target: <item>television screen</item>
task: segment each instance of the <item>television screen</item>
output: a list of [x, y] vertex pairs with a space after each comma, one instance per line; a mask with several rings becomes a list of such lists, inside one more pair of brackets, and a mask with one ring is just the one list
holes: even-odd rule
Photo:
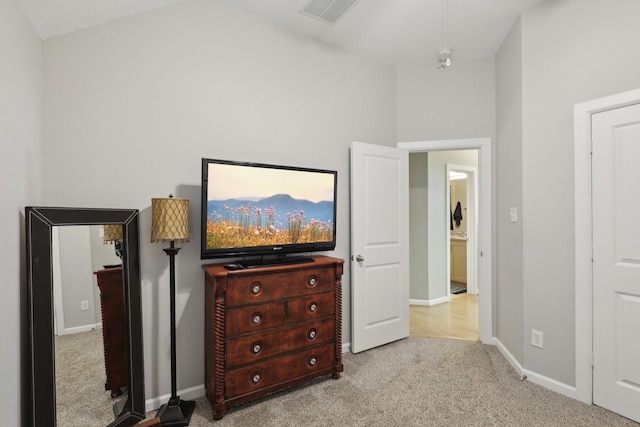
[[202, 185], [201, 258], [279, 255], [330, 250], [335, 249], [336, 227], [336, 201], [337, 171], [210, 159], [202, 159]]

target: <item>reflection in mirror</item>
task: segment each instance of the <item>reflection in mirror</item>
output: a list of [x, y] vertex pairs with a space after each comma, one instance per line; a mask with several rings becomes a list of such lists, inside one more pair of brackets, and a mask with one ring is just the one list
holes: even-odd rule
[[[132, 426], [144, 417], [144, 390], [139, 262], [138, 210], [28, 207], [25, 211], [27, 242], [27, 267], [30, 373], [29, 394], [31, 398], [31, 412], [26, 424], [37, 426], [89, 425], [94, 426]], [[124, 379], [110, 381], [107, 356], [110, 347], [121, 366], [118, 370]], [[103, 287], [113, 291], [115, 306], [107, 308]], [[105, 234], [104, 225], [112, 225], [121, 237], [111, 239], [109, 226]], [[108, 336], [117, 336], [118, 346], [106, 345]], [[105, 314], [113, 315], [115, 321], [105, 320]], [[110, 278], [101, 280], [101, 274]]]
[[121, 252], [122, 248], [122, 224], [111, 224], [103, 226], [73, 226], [53, 228], [53, 271], [55, 327], [56, 415], [58, 426], [86, 425], [104, 426], [113, 420], [113, 406], [127, 386], [125, 335], [125, 315]]

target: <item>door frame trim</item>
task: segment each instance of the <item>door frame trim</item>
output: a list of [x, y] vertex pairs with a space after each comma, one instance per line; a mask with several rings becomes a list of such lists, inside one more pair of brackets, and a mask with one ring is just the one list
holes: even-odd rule
[[[480, 340], [485, 344], [494, 344], [493, 309], [493, 288], [492, 273], [494, 269], [492, 243], [493, 239], [492, 228], [492, 208], [493, 204], [492, 193], [492, 145], [491, 138], [471, 138], [469, 139], [459, 139], [430, 141], [398, 142], [397, 148], [406, 149], [411, 153], [471, 149], [478, 149], [478, 209], [477, 213], [479, 226], [477, 230], [478, 241], [477, 245], [479, 258], [483, 258], [485, 262], [478, 262], [476, 266], [477, 270], [477, 281], [479, 292], [479, 328]], [[483, 269], [483, 264], [489, 267]]]
[[593, 349], [593, 302], [592, 243], [593, 220], [592, 215], [591, 123], [593, 114], [624, 107], [640, 103], [640, 89], [630, 91], [574, 105], [574, 225], [575, 245], [574, 249], [575, 261], [575, 379], [575, 398], [587, 404], [592, 404], [593, 388], [592, 353]]

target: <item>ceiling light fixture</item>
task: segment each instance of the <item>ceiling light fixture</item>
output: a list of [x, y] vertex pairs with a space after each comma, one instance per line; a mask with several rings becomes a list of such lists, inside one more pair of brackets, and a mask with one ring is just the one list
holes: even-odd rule
[[451, 58], [451, 50], [448, 46], [449, 44], [448, 35], [449, 37], [448, 24], [448, 0], [442, 0], [442, 31], [443, 47], [437, 52], [438, 58], [439, 68], [447, 69], [452, 63]]
[[438, 68], [442, 68], [445, 69], [449, 67], [452, 63], [450, 56], [451, 52], [448, 48], [442, 48], [438, 53], [438, 60], [439, 64]]

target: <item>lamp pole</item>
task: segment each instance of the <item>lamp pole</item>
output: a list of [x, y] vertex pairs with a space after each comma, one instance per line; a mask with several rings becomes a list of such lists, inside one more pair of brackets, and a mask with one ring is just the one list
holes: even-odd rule
[[195, 408], [195, 402], [182, 400], [177, 396], [176, 371], [176, 317], [175, 313], [176, 309], [175, 296], [175, 257], [181, 248], [176, 248], [172, 239], [169, 248], [163, 249], [169, 257], [170, 289], [170, 314], [171, 354], [171, 396], [168, 403], [161, 406], [156, 416], [160, 418], [161, 426], [188, 426], [191, 416]]

